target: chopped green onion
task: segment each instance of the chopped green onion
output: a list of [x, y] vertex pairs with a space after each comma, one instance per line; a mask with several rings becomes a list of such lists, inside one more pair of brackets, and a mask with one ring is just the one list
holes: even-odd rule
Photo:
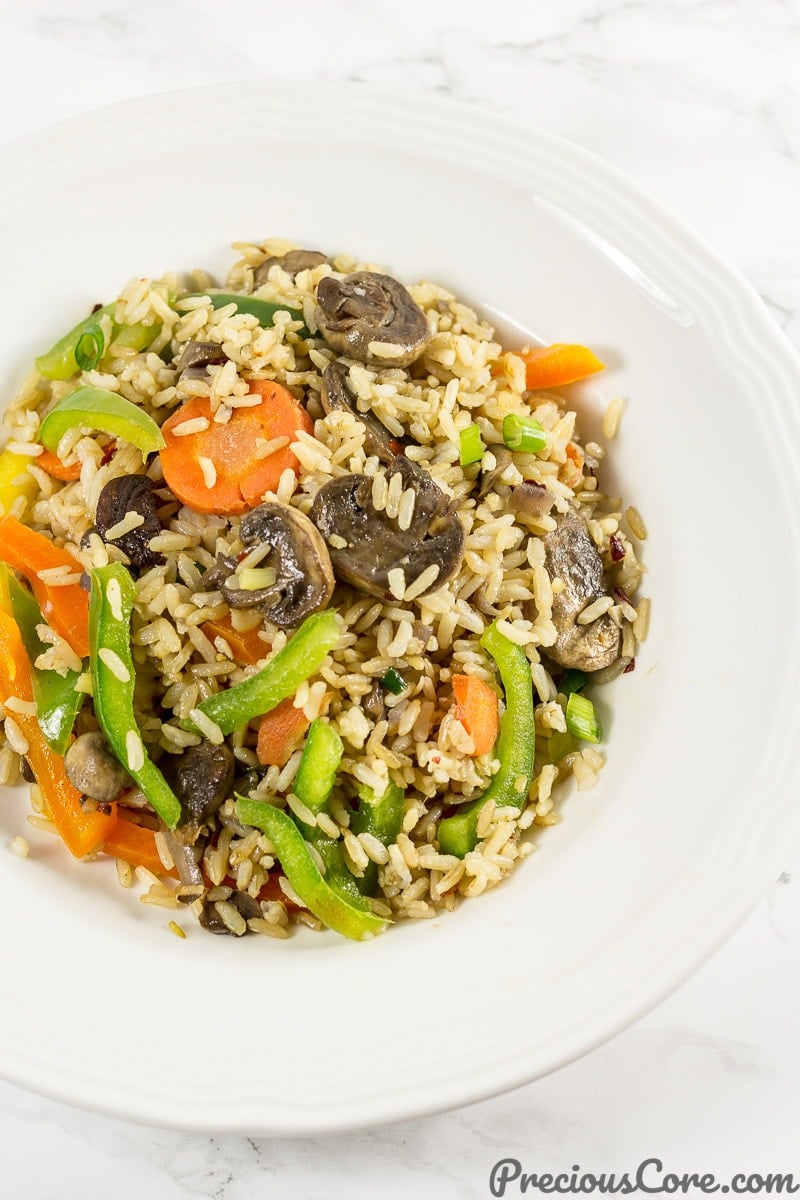
[[82, 370], [91, 370], [95, 368], [101, 359], [105, 345], [105, 340], [102, 330], [96, 321], [84, 329], [75, 346], [74, 355], [77, 366]]
[[460, 432], [460, 463], [463, 468], [480, 461], [484, 451], [484, 445], [478, 423], [473, 423]]
[[535, 453], [545, 448], [547, 444], [547, 435], [542, 426], [533, 418], [509, 413], [503, 420], [503, 438], [506, 445], [513, 450], [528, 453]]
[[572, 737], [569, 732], [554, 732], [549, 738], [547, 743], [549, 762], [554, 765], [557, 764], [568, 754], [574, 751], [575, 748]]
[[566, 710], [566, 722], [569, 733], [582, 740], [594, 743], [599, 743], [602, 736], [602, 730], [593, 702], [586, 697], [574, 691], [568, 698]]
[[381, 686], [388, 691], [395, 695], [399, 695], [406, 689], [407, 684], [403, 676], [394, 668], [390, 668], [380, 680]]
[[587, 675], [576, 669], [567, 669], [558, 684], [558, 691], [567, 696], [580, 691], [585, 687], [588, 681]]

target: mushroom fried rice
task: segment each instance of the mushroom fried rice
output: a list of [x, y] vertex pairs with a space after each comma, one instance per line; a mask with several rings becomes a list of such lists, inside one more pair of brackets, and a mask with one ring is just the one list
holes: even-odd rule
[[[636, 548], [647, 534], [640, 513], [600, 490], [604, 447], [581, 439], [564, 387], [603, 368], [591, 351], [575, 344], [505, 350], [488, 324], [447, 290], [426, 280], [410, 288], [377, 268], [271, 240], [236, 245], [240, 256], [222, 287], [203, 273], [132, 281], [115, 301], [97, 307], [38, 359], [4, 418], [10, 436], [0, 456], [0, 783], [29, 782], [34, 827], [54, 832], [77, 858], [115, 857], [121, 884], [142, 883], [141, 901], [191, 913], [212, 933], [285, 937], [297, 923], [364, 941], [402, 918], [429, 918], [499, 883], [535, 846], [526, 830], [555, 823], [562, 784], [591, 789], [603, 764], [598, 688], [635, 666], [636, 647], [648, 632], [649, 600], [636, 598], [642, 575]], [[615, 435], [622, 403], [612, 400], [603, 419], [604, 438]]]

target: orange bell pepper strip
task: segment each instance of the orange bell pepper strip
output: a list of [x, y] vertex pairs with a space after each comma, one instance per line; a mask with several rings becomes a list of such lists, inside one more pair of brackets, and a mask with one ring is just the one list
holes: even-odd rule
[[538, 390], [561, 386], [579, 381], [605, 368], [605, 364], [588, 348], [582, 345], [557, 343], [549, 346], [532, 348], [521, 351], [520, 355], [526, 364], [526, 387], [530, 390]]
[[455, 715], [473, 741], [473, 756], [487, 754], [496, 743], [499, 731], [498, 697], [492, 688], [480, 677], [457, 674], [452, 677], [452, 687], [455, 704]]
[[48, 568], [68, 566], [71, 572], [82, 573], [83, 567], [69, 552], [57, 546], [41, 533], [37, 533], [21, 523], [13, 516], [0, 517], [0, 559], [28, 578], [45, 619], [67, 642], [80, 658], [87, 657], [89, 650], [88, 625], [89, 595], [78, 583], [61, 586], [50, 586], [39, 578], [38, 572]]
[[156, 874], [177, 877], [176, 869], [166, 869], [158, 853], [154, 831], [124, 818], [119, 817], [105, 838], [103, 846], [104, 853], [123, 860], [134, 866], [142, 866]]
[[222, 637], [229, 645], [236, 661], [241, 665], [255, 665], [267, 656], [270, 646], [260, 638], [258, 629], [243, 631], [236, 630], [232, 625], [230, 617], [225, 617], [209, 621], [200, 626], [213, 645], [216, 637]]
[[[41, 791], [49, 814], [63, 841], [73, 855], [80, 858], [96, 849], [116, 823], [116, 806], [112, 805], [111, 814], [81, 811], [81, 794], [67, 778], [62, 757], [51, 749], [45, 740], [35, 715], [13, 712], [13, 718], [28, 744], [27, 758]], [[9, 614], [0, 607], [0, 699], [4, 702], [11, 697], [30, 702], [33, 698], [30, 668], [17, 625]]]
[[291, 756], [300, 745], [310, 723], [302, 708], [294, 708], [293, 697], [288, 697], [260, 718], [256, 755], [261, 765], [285, 766]]

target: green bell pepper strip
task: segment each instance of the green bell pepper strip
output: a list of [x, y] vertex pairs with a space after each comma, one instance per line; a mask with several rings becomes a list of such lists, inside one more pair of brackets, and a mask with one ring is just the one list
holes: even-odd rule
[[317, 717], [310, 725], [297, 773], [291, 790], [315, 815], [325, 809], [334, 787], [337, 773], [344, 751], [341, 737], [330, 724]]
[[[304, 322], [303, 312], [283, 303], [275, 302], [248, 295], [226, 292], [216, 292], [212, 293], [198, 293], [197, 296], [207, 294], [215, 311], [230, 304], [235, 304], [237, 312], [255, 316], [262, 327], [268, 328], [274, 326], [274, 317], [277, 312], [283, 311], [288, 313], [293, 320]], [[310, 336], [308, 329], [303, 325], [298, 332], [301, 337], [306, 338]], [[187, 297], [185, 299], [196, 298], [196, 296]]]
[[[114, 754], [136, 782], [156, 812], [169, 828], [175, 828], [181, 816], [180, 802], [144, 749], [134, 713], [135, 670], [130, 647], [130, 622], [136, 588], [127, 569], [119, 563], [93, 569], [89, 611], [90, 664], [95, 714]], [[128, 678], [124, 681], [110, 668], [104, 651], [112, 653]], [[137, 755], [142, 765], [131, 764], [131, 743], [143, 753]]]
[[[375, 836], [386, 846], [392, 845], [401, 831], [404, 812], [405, 792], [391, 780], [382, 796], [377, 798], [371, 788], [364, 784], [359, 787], [360, 805], [351, 818], [351, 827], [354, 833], [368, 832]], [[370, 895], [377, 889], [377, 864], [370, 862], [361, 881], [363, 891]]]
[[346, 898], [329, 884], [320, 872], [309, 847], [294, 821], [283, 811], [267, 803], [237, 796], [237, 816], [243, 824], [261, 829], [271, 841], [283, 872], [292, 888], [304, 905], [328, 927], [353, 940], [361, 940], [382, 933], [388, 921], [373, 914], [366, 906], [366, 902], [359, 897], [360, 903]]
[[492, 624], [481, 637], [480, 644], [495, 660], [504, 689], [506, 707], [501, 721], [496, 753], [500, 766], [483, 795], [440, 823], [439, 830], [439, 845], [441, 852], [462, 857], [476, 846], [478, 817], [485, 804], [492, 798], [498, 806], [522, 807], [533, 777], [535, 754], [535, 739], [533, 693], [530, 665], [522, 649], [507, 638]]
[[49, 648], [41, 640], [37, 632], [37, 626], [46, 623], [36, 600], [20, 583], [5, 564], [0, 564], [0, 587], [8, 598], [10, 609], [18, 628], [31, 668], [32, 689], [38, 723], [49, 746], [57, 753], [63, 756], [69, 743], [77, 713], [84, 699], [84, 694], [74, 689], [80, 674], [74, 670], [61, 675], [54, 670], [41, 670], [34, 665], [36, 658]]
[[[317, 672], [327, 656], [336, 645], [340, 636], [339, 621], [335, 611], [329, 609], [311, 615], [302, 623], [283, 649], [256, 674], [233, 686], [208, 698], [197, 707], [226, 734], [273, 709], [283, 700], [294, 695], [301, 683]], [[186, 721], [185, 727], [194, 732], [199, 732], [191, 721]]]
[[[344, 748], [340, 737], [330, 724], [318, 718], [312, 722], [292, 789], [294, 793], [315, 815], [326, 809], [335, 783]], [[363, 907], [363, 899], [357, 882], [345, 864], [340, 841], [325, 836], [322, 831], [294, 818], [305, 839], [314, 845], [325, 866], [325, 881], [333, 890], [358, 907]]]
[[146, 349], [155, 339], [161, 331], [161, 323], [126, 325], [118, 325], [112, 317], [117, 305], [115, 301], [92, 313], [56, 342], [50, 350], [35, 360], [35, 365], [40, 374], [49, 380], [66, 380], [76, 374], [81, 368], [76, 358], [76, 350], [80, 344], [85, 348], [90, 340], [95, 343], [97, 356], [95, 364], [102, 358], [106, 348], [99, 322], [103, 316], [109, 316], [112, 322], [112, 341], [139, 351]]
[[157, 424], [143, 409], [115, 393], [97, 387], [81, 386], [59, 401], [48, 413], [40, 425], [39, 440], [49, 450], [55, 452], [63, 435], [69, 430], [78, 426], [94, 431], [101, 431], [121, 438], [135, 446], [145, 454], [160, 450], [166, 444]]

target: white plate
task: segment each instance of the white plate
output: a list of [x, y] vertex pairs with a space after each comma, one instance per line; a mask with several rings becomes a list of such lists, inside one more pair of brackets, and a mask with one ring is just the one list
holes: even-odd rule
[[[581, 341], [596, 347], [612, 368], [578, 397], [590, 432], [604, 397], [629, 397], [611, 477], [648, 520], [646, 591], [654, 598], [652, 632], [633, 674], [617, 682], [603, 703], [608, 764], [599, 787], [564, 804], [562, 825], [538, 835], [535, 855], [503, 886], [440, 920], [405, 925], [367, 946], [309, 933], [284, 942], [212, 938], [194, 930], [184, 943], [165, 932], [167, 917], [114, 886], [110, 867], [74, 865], [60, 848], [40, 837], [30, 860], [1, 856], [2, 970], [0, 977], [0, 1071], [11, 1080], [68, 1101], [143, 1120], [189, 1128], [294, 1133], [342, 1129], [420, 1114], [486, 1097], [557, 1068], [618, 1032], [675, 988], [731, 933], [773, 880], [800, 831], [791, 762], [798, 740], [797, 523], [800, 363], [749, 286], [676, 220], [609, 167], [569, 144], [453, 103], [355, 86], [246, 84], [161, 96], [108, 109], [44, 132], [0, 154], [0, 233], [4, 278], [0, 299], [0, 383], [8, 396], [33, 357], [92, 302], [106, 300], [131, 276], [201, 265], [224, 271], [231, 240], [276, 234], [388, 264], [402, 278], [429, 276], [544, 341]], [[5, 842], [25, 829], [22, 791], [2, 797], [0, 835]]]

